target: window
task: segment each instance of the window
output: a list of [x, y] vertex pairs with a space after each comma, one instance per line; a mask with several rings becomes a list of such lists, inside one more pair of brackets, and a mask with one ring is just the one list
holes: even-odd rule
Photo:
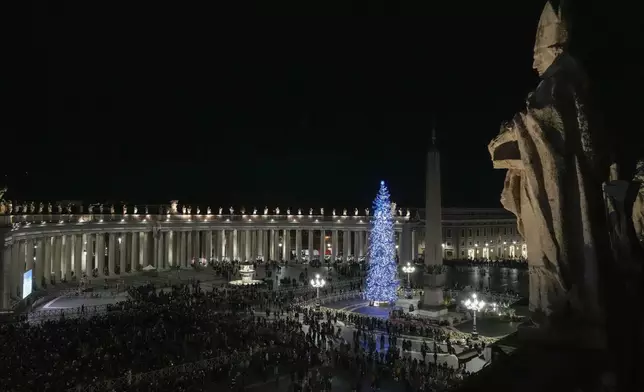
[[487, 228], [484, 228], [483, 231], [483, 236], [486, 237], [487, 235]]
[[479, 237], [480, 235], [480, 229], [476, 229], [476, 236]]
[[465, 241], [461, 241], [461, 246], [464, 246], [465, 245]]
[[447, 241], [449, 242], [446, 242], [446, 246], [449, 247], [451, 247], [451, 242]]
[[465, 237], [465, 230], [463, 229], [461, 229], [460, 234], [461, 237]]
[[472, 241], [469, 241], [469, 246], [472, 246]]
[[472, 237], [472, 229], [468, 229], [468, 237]]
[[452, 234], [451, 236], [451, 229], [447, 229], [446, 232], [446, 236], [447, 238], [451, 238]]
[[513, 228], [510, 228], [510, 235], [513, 235]]
[[507, 229], [505, 226], [503, 229], [503, 235], [507, 235]]
[[465, 256], [465, 251], [463, 250], [461, 250], [461, 256], [465, 257], [463, 256]]

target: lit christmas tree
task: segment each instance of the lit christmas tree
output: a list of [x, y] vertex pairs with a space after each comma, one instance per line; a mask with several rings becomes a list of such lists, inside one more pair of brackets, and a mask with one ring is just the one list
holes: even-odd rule
[[371, 223], [372, 227], [369, 237], [369, 265], [366, 283], [366, 297], [369, 301], [393, 303], [397, 300], [397, 291], [398, 285], [395, 247], [394, 230], [394, 224], [392, 212], [392, 206], [389, 193], [384, 181], [381, 181], [379, 193], [374, 201], [373, 207], [374, 211]]

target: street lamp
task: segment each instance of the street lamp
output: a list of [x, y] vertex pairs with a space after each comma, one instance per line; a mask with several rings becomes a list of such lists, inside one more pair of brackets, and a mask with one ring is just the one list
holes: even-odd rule
[[478, 339], [478, 333], [476, 329], [476, 322], [477, 312], [482, 310], [486, 306], [485, 302], [481, 300], [479, 301], [477, 297], [476, 293], [472, 293], [471, 298], [469, 298], [461, 303], [469, 310], [473, 311], [473, 320], [472, 339]]
[[402, 267], [403, 273], [404, 271], [407, 275], [408, 277], [407, 281], [409, 287], [410, 285], [410, 274], [411, 274], [415, 271], [415, 267], [410, 264], [412, 263], [408, 262], [407, 261], [407, 265]]
[[310, 283], [312, 287], [316, 288], [317, 296], [315, 297], [319, 299], [319, 292], [320, 288], [324, 287], [326, 283], [324, 279], [321, 279], [319, 274], [315, 274], [315, 279], [311, 279]]

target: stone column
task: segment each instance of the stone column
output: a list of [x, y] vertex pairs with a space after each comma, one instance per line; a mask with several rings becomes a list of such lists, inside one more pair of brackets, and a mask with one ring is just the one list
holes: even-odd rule
[[126, 265], [127, 251], [128, 237], [127, 233], [121, 233], [119, 239], [120, 237], [119, 246], [119, 275], [126, 275]]
[[93, 266], [92, 262], [93, 258], [93, 242], [94, 234], [87, 233], [89, 234], [84, 235], [83, 248], [84, 272], [88, 279], [92, 279], [92, 272]]
[[133, 273], [137, 272], [140, 265], [140, 249], [139, 251], [140, 234], [139, 232], [131, 233], [131, 242], [130, 246], [131, 254], [131, 266], [130, 272]]
[[154, 251], [155, 255], [154, 262], [154, 266], [159, 270], [165, 269], [164, 245], [164, 233], [160, 231], [156, 231], [158, 232], [153, 232], [154, 244]]
[[269, 241], [269, 237], [270, 231], [266, 230], [262, 230], [262, 245], [263, 259], [264, 261], [268, 261], [271, 257], [269, 247], [270, 246]]
[[111, 278], [115, 275], [116, 257], [116, 244], [117, 240], [116, 233], [110, 233], [108, 239], [108, 273]]
[[342, 242], [343, 240], [343, 262], [347, 262], [350, 252], [350, 242], [351, 244], [350, 237], [350, 231], [348, 230], [344, 230], [343, 235]]
[[257, 260], [258, 254], [258, 234], [257, 230], [251, 230], [250, 233], [251, 237], [251, 242], [250, 247], [251, 245], [250, 252], [251, 252], [250, 256], [250, 260], [254, 262], [255, 261]]
[[52, 268], [55, 278], [54, 278], [56, 282], [60, 282], [62, 274], [62, 236], [58, 235], [59, 236], [54, 237], [54, 249], [52, 262], [53, 268]]
[[240, 242], [240, 235], [239, 230], [235, 229], [234, 229], [232, 230], [231, 231], [231, 235], [232, 255], [232, 259], [235, 260], [240, 260], [241, 255], [239, 242]]
[[185, 261], [186, 259], [185, 242], [186, 243], [186, 231], [176, 232], [177, 236], [177, 265], [182, 268], [185, 267], [186, 263]]
[[33, 281], [34, 287], [38, 288], [42, 288], [42, 280], [44, 276], [44, 266], [45, 240], [47, 237], [41, 238], [36, 241], [36, 245], [35, 256], [36, 257], [33, 275]]
[[52, 251], [52, 238], [45, 235], [44, 245], [44, 249], [43, 272], [43, 276], [47, 285], [51, 284], [50, 283], [51, 269], [52, 263], [51, 265]]
[[236, 248], [235, 239], [235, 231], [233, 230], [228, 230], [227, 233], [227, 255], [226, 255], [229, 261], [234, 261], [236, 256], [235, 252]]
[[338, 250], [339, 244], [339, 234], [338, 230], [333, 230], [332, 233], [332, 262], [336, 260], [339, 254], [339, 248]]
[[12, 261], [13, 265], [12, 272], [12, 284], [11, 289], [14, 296], [21, 299], [21, 290], [23, 278], [22, 277], [22, 272], [21, 272], [24, 268], [25, 253], [24, 249], [25, 249], [24, 241], [19, 240], [14, 242], [13, 246], [14, 250], [14, 254], [12, 256]]
[[320, 239], [319, 258], [320, 262], [324, 262], [324, 257], [326, 248], [325, 235], [325, 230], [321, 228], [320, 233], [321, 234]]
[[225, 231], [223, 230], [218, 230], [217, 234], [218, 238], [216, 250], [216, 256], [218, 260], [219, 261], [223, 261], [225, 253], [224, 251], [224, 247], [225, 237], [224, 238]]
[[357, 261], [360, 255], [360, 240], [361, 232], [359, 231], [355, 231], [354, 234], [353, 248], [353, 252], [354, 260]]
[[2, 298], [0, 298], [0, 307], [4, 309], [5, 308], [9, 307], [11, 292], [12, 279], [11, 278], [12, 275], [11, 270], [11, 257], [12, 255], [11, 246], [6, 246], [3, 250], [1, 255], [2, 259], [0, 263], [1, 269], [2, 274], [0, 278], [1, 279], [0, 283], [2, 286], [1, 294], [2, 292]]
[[163, 253], [165, 253], [163, 257], [165, 264], [165, 268], [175, 267], [173, 266], [175, 265], [173, 248], [174, 240], [173, 231], [167, 231], [163, 233], [164, 238], [163, 241], [164, 248]]
[[416, 260], [417, 256], [417, 237], [416, 232], [417, 231], [413, 230], [411, 232], [411, 258], [412, 260]]
[[290, 254], [290, 230], [285, 228], [283, 238], [282, 254], [282, 258], [285, 262], [291, 258]]
[[193, 231], [193, 257], [196, 262], [199, 258], [203, 257], [202, 256], [201, 231]]
[[251, 232], [249, 229], [245, 230], [244, 241], [244, 261], [248, 261], [252, 259], [251, 248], [252, 250], [252, 241]]
[[63, 239], [64, 243], [63, 247], [64, 269], [64, 277], [67, 282], [71, 282], [72, 274], [72, 258], [73, 246], [72, 241], [73, 235], [65, 235]]
[[270, 254], [269, 259], [272, 260], [276, 260], [276, 240], [275, 242], [276, 236], [275, 229], [271, 229], [270, 232]]
[[313, 257], [313, 253], [314, 249], [313, 247], [314, 237], [314, 231], [310, 229], [308, 231], [308, 237], [307, 241], [308, 251], [309, 262], [311, 261]]
[[[31, 239], [29, 239], [25, 241], [25, 261], [26, 265], [25, 268], [25, 272], [30, 270], [33, 270], [34, 266], [34, 241]], [[32, 271], [32, 280], [35, 275]]]
[[301, 229], [296, 229], [295, 234], [295, 257], [296, 261], [300, 261], [302, 258], [302, 251], [301, 253], [302, 247], [301, 249], [302, 241], [302, 233]]
[[145, 266], [151, 265], [151, 257], [150, 253], [151, 247], [151, 242], [150, 236], [151, 232], [147, 231], [142, 233], [141, 243], [142, 253], [142, 267], [147, 267]]
[[105, 257], [105, 233], [98, 233], [96, 240], [96, 261], [98, 272], [98, 277], [104, 277]]
[[82, 267], [83, 247], [83, 238], [82, 234], [77, 234], [72, 236], [73, 258], [72, 262], [75, 280], [79, 283], [82, 278], [82, 271], [83, 271]]
[[203, 232], [205, 245], [205, 256], [204, 256], [207, 260], [207, 262], [210, 262], [213, 256], [212, 255], [213, 238], [212, 233], [209, 229], [208, 231]]

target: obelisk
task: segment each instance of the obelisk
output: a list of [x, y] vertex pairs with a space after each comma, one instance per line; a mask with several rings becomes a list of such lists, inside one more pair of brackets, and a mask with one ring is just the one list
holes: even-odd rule
[[426, 179], [425, 232], [425, 242], [424, 259], [425, 267], [423, 297], [421, 303], [421, 308], [426, 315], [433, 317], [437, 317], [447, 313], [443, 298], [443, 289], [445, 282], [445, 274], [443, 268], [442, 231], [441, 175], [440, 168], [440, 154], [436, 142], [435, 126], [432, 130], [432, 139], [427, 154]]

